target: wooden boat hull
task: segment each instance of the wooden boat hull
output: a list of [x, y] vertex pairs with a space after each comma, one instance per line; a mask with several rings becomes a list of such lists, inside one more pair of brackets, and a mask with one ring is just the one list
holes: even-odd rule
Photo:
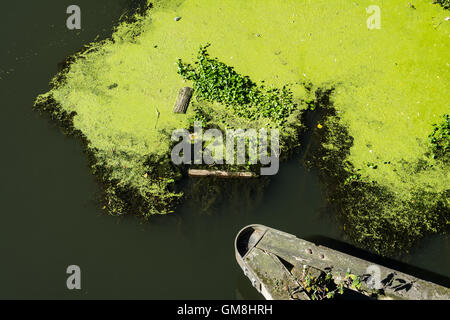
[[[300, 239], [293, 235], [261, 225], [253, 224], [241, 229], [235, 239], [235, 250], [236, 260], [257, 291], [269, 300], [287, 300], [291, 299], [310, 300], [310, 292], [306, 290], [304, 282], [305, 270], [314, 270], [314, 272], [325, 272], [331, 275], [336, 284], [345, 286], [346, 291], [351, 290], [367, 298], [379, 299], [438, 300], [450, 300], [450, 289], [380, 265], [322, 246]], [[349, 285], [348, 276], [356, 277], [360, 283], [357, 287]]]

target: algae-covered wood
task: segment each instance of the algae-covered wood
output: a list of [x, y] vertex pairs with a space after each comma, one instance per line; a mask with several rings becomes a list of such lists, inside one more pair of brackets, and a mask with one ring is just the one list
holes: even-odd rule
[[255, 173], [251, 172], [232, 172], [219, 170], [215, 170], [193, 169], [189, 169], [188, 174], [193, 177], [204, 177], [209, 176], [223, 178], [254, 178], [258, 176]]

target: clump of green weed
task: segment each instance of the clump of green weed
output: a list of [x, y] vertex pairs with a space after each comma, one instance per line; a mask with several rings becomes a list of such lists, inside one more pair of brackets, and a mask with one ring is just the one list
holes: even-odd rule
[[449, 8], [450, 10], [450, 0], [434, 0], [434, 3], [436, 3], [440, 4], [443, 8], [448, 10]]
[[244, 76], [236, 72], [233, 67], [229, 66], [215, 58], [211, 58], [207, 50], [210, 44], [208, 44], [199, 48], [196, 63], [195, 61], [194, 66], [182, 62], [180, 58], [178, 61], [178, 72], [184, 79], [193, 81], [196, 97], [211, 102], [217, 102], [231, 108], [236, 115], [252, 120], [256, 120], [262, 117], [268, 118], [277, 123], [284, 123], [291, 113], [298, 107], [294, 101], [292, 92], [286, 85], [281, 88], [267, 88], [263, 85], [258, 85], [247, 76]]
[[447, 113], [444, 116], [444, 121], [439, 124], [434, 124], [432, 133], [429, 136], [429, 140], [431, 147], [431, 155], [433, 159], [439, 160], [445, 163], [449, 163], [450, 139], [450, 117]]

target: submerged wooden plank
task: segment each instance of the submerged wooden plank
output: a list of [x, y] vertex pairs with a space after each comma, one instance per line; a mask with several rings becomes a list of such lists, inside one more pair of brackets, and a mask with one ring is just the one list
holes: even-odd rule
[[[444, 287], [403, 273], [347, 254], [300, 239], [292, 235], [272, 229], [268, 229], [264, 236], [255, 247], [278, 256], [295, 266], [294, 272], [301, 270], [303, 265], [311, 266], [323, 270], [330, 270], [336, 282], [339, 283], [343, 281], [347, 272], [349, 272], [360, 277], [365, 276], [373, 281], [375, 278], [377, 289], [383, 289], [384, 295], [378, 298], [393, 299], [450, 299], [450, 290]], [[369, 289], [367, 292], [371, 291], [367, 283], [363, 283], [365, 288]], [[369, 277], [374, 272], [375, 276]]]
[[189, 169], [188, 173], [190, 176], [197, 177], [202, 177], [211, 176], [223, 178], [252, 178], [257, 177], [255, 173], [249, 172], [230, 172], [218, 170], [211, 170], [193, 169]]

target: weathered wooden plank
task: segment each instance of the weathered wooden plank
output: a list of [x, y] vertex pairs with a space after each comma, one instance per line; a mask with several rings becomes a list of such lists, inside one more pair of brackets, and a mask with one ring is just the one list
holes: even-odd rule
[[193, 93], [193, 89], [189, 87], [185, 87], [180, 89], [173, 111], [175, 113], [186, 113], [188, 107]]
[[380, 265], [345, 254], [323, 246], [318, 246], [313, 243], [297, 238], [295, 236], [272, 229], [269, 229], [258, 243], [256, 247], [264, 251], [272, 253], [282, 258], [291, 264], [295, 266], [294, 273], [300, 271], [303, 265], [311, 266], [323, 270], [330, 270], [336, 282], [339, 283], [343, 281], [347, 272], [360, 276], [370, 274], [370, 270], [377, 270], [379, 283], [383, 284], [384, 298], [389, 299], [450, 299], [450, 289], [444, 287]]
[[[263, 251], [256, 248], [254, 248], [245, 256], [245, 261], [251, 270], [255, 272], [259, 282], [263, 284], [263, 287], [267, 288], [267, 292], [266, 295], [275, 300], [290, 300], [294, 298], [290, 295], [293, 293], [299, 288], [299, 285], [289, 273], [276, 256], [268, 254]], [[307, 295], [303, 292], [295, 293], [297, 299], [309, 299]]]
[[309, 296], [305, 292], [303, 287], [300, 283], [296, 278], [292, 276], [291, 271], [286, 268], [280, 260], [279, 257], [271, 253], [265, 253], [270, 256], [279, 269], [283, 270], [282, 273], [282, 279], [283, 289], [289, 293], [290, 300], [291, 299], [306, 300], [310, 300]]
[[231, 172], [216, 170], [191, 169], [188, 169], [188, 174], [193, 177], [202, 177], [211, 176], [223, 178], [252, 178], [257, 177], [257, 175], [251, 172]]

